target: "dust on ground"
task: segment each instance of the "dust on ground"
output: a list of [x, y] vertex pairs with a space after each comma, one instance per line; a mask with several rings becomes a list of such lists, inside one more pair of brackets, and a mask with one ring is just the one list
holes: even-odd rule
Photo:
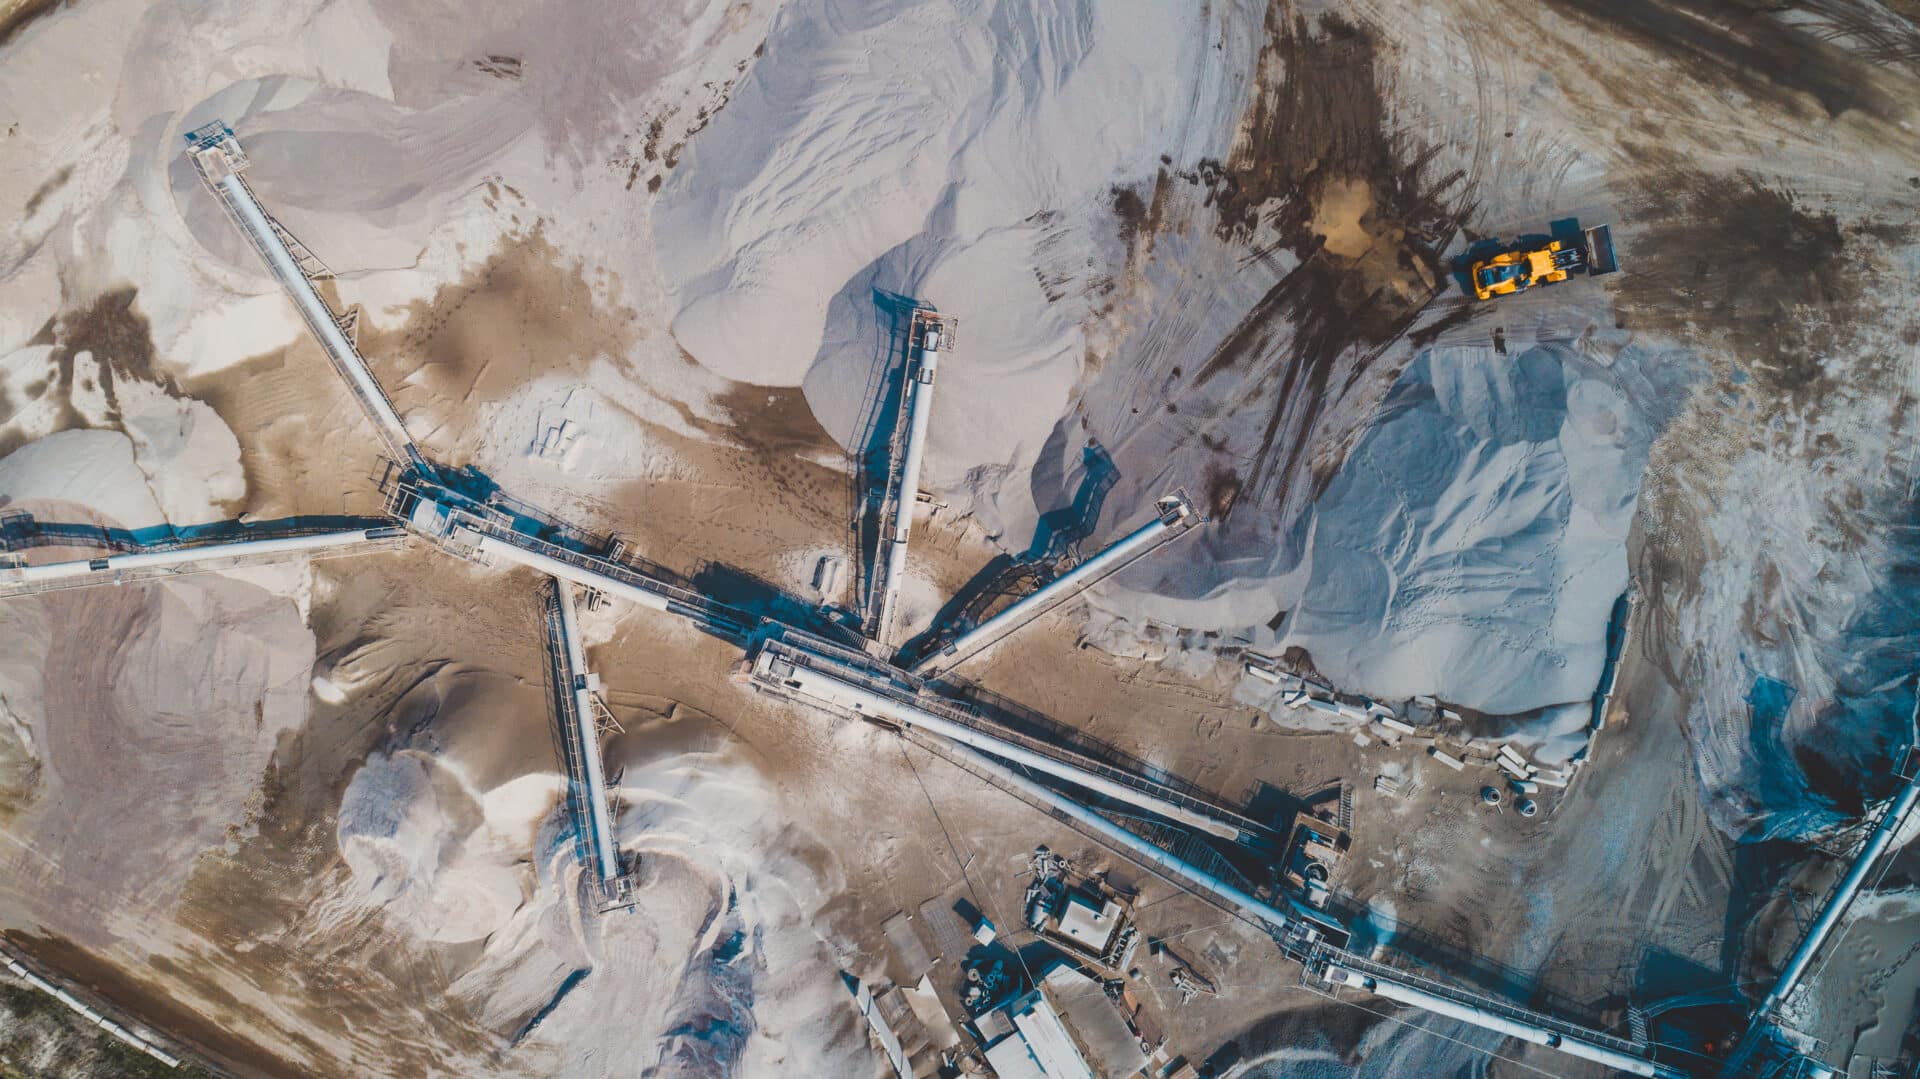
[[387, 450], [371, 420], [367, 418], [316, 342], [305, 335], [286, 347], [184, 382], [185, 392], [213, 407], [238, 440], [247, 494], [241, 512], [255, 520], [324, 513], [371, 515], [380, 513], [384, 500], [374, 485]]
[[472, 463], [482, 436], [470, 421], [485, 405], [496, 403], [534, 379], [549, 375], [583, 380], [595, 360], [607, 359], [623, 365], [635, 342], [648, 334], [637, 313], [619, 301], [619, 282], [602, 272], [594, 281], [582, 261], [566, 259], [537, 227], [508, 239], [462, 279], [441, 286], [430, 299], [410, 304], [395, 327], [367, 333], [362, 347], [372, 369], [426, 451], [441, 463], [457, 467]]

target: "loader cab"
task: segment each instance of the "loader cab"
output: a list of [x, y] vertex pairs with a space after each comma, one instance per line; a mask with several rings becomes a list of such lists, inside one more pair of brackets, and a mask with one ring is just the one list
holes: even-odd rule
[[1503, 257], [1490, 262], [1479, 263], [1472, 269], [1472, 281], [1476, 295], [1483, 300], [1489, 299], [1496, 295], [1507, 294], [1524, 290], [1531, 284], [1531, 274], [1525, 261]]
[[1505, 265], [1483, 265], [1480, 270], [1477, 282], [1480, 288], [1491, 290], [1494, 286], [1511, 282], [1517, 283], [1526, 276], [1524, 266], [1515, 264]]

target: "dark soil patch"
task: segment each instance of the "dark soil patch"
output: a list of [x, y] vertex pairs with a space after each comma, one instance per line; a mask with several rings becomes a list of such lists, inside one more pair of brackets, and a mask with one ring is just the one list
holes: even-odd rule
[[[1694, 72], [1716, 85], [1731, 85], [1754, 97], [1801, 115], [1833, 118], [1855, 109], [1889, 120], [1912, 107], [1875, 83], [1872, 62], [1828, 40], [1818, 23], [1797, 26], [1774, 16], [1799, 9], [1845, 20], [1847, 9], [1858, 10], [1860, 23], [1871, 21], [1863, 6], [1828, 0], [1805, 2], [1766, 0], [1612, 0], [1598, 4], [1575, 0], [1546, 0], [1547, 7], [1672, 58], [1680, 70]], [[1637, 74], [1631, 86], [1622, 81], [1620, 91], [1645, 100], [1646, 87]]]
[[[1283, 2], [1271, 6], [1259, 69], [1260, 88], [1229, 161], [1202, 168], [1221, 237], [1248, 243], [1264, 226], [1304, 259], [1257, 302], [1198, 370], [1196, 385], [1233, 370], [1249, 373], [1271, 412], [1246, 486], [1259, 491], [1263, 477], [1288, 474], [1303, 455], [1317, 405], [1331, 391], [1344, 391], [1372, 372], [1372, 361], [1409, 328], [1445, 283], [1440, 255], [1469, 209], [1453, 191], [1461, 174], [1428, 177], [1431, 155], [1391, 132], [1377, 44], [1368, 30], [1328, 14], [1311, 24]], [[1338, 465], [1328, 461], [1315, 482], [1323, 484]], [[1340, 361], [1351, 352], [1356, 360], [1335, 380]], [[1337, 228], [1339, 253], [1327, 245]]]
[[1750, 174], [1720, 177], [1680, 169], [1644, 186], [1632, 213], [1637, 223], [1659, 242], [1636, 254], [1631, 272], [1621, 275], [1616, 311], [1629, 328], [1654, 328], [1695, 344], [1724, 343], [1752, 378], [1750, 393], [1768, 409], [1804, 407], [1836, 389], [1835, 375], [1826, 362], [1844, 351], [1859, 329], [1875, 324], [1866, 307], [1877, 275], [1863, 252], [1853, 244], [1832, 213], [1801, 207], [1790, 192], [1769, 186]]
[[1230, 468], [1210, 466], [1206, 478], [1206, 500], [1209, 515], [1216, 520], [1225, 518], [1230, 512], [1241, 491], [1241, 477]]
[[136, 289], [127, 287], [104, 294], [83, 310], [65, 313], [57, 321], [55, 359], [60, 363], [64, 380], [71, 385], [72, 357], [85, 350], [101, 365], [103, 384], [110, 404], [114, 405], [113, 382], [117, 377], [162, 384], [171, 394], [179, 391], [171, 378], [159, 369], [149, 321], [135, 309]]
[[31, 218], [44, 201], [67, 183], [73, 173], [73, 167], [69, 165], [62, 168], [38, 188], [29, 198], [24, 208], [23, 217]]
[[1146, 202], [1134, 188], [1117, 186], [1111, 189], [1112, 208], [1117, 224], [1117, 233], [1122, 245], [1131, 251], [1136, 242], [1147, 216], [1148, 208]]
[[[159, 369], [149, 321], [136, 308], [137, 290], [127, 287], [103, 294], [85, 307], [64, 311], [49, 321], [32, 343], [52, 345], [50, 378], [39, 381], [35, 398], [52, 393], [58, 410], [54, 431], [92, 427], [72, 403], [75, 386], [75, 357], [87, 351], [98, 364], [100, 383], [108, 404], [107, 425], [116, 425], [120, 418], [115, 382], [122, 378], [158, 383], [175, 396], [180, 392], [173, 379]], [[23, 438], [0, 438], [0, 457], [17, 449]], [[0, 422], [12, 414], [12, 403], [0, 401]]]
[[4, 17], [0, 17], [0, 47], [9, 44], [34, 22], [70, 4], [73, 0], [25, 0]]
[[817, 455], [838, 452], [838, 445], [819, 422], [800, 388], [736, 383], [714, 400], [728, 415], [730, 426], [726, 433], [729, 439], [758, 453], [774, 456]]

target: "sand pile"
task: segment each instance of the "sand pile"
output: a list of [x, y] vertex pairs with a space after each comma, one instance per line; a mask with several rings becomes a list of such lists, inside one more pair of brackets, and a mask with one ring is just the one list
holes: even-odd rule
[[490, 680], [449, 674], [408, 694], [426, 720], [415, 746], [372, 758], [355, 774], [342, 806], [338, 832], [351, 877], [343, 902], [380, 909], [416, 944], [472, 942], [480, 948], [451, 972], [451, 994], [514, 1047], [492, 1070], [516, 1073], [699, 1075], [790, 1069], [803, 1074], [845, 1074], [865, 1068], [867, 1049], [839, 987], [834, 952], [814, 927], [824, 907], [845, 885], [834, 863], [730, 739], [701, 724], [658, 722], [634, 728], [611, 748], [623, 847], [641, 858], [640, 910], [589, 921], [580, 916], [581, 878], [557, 774], [530, 769], [511, 779], [525, 736], [502, 743], [488, 733], [509, 719]]
[[1077, 3], [1041, 14], [1006, 5], [984, 22], [939, 5], [794, 6], [774, 22], [763, 56], [741, 81], [726, 109], [689, 146], [660, 196], [653, 237], [675, 305], [674, 336], [700, 363], [729, 378], [806, 387], [809, 402], [830, 433], [848, 446], [887, 327], [874, 308], [876, 291], [922, 298], [964, 318], [966, 344], [943, 370], [927, 486], [967, 497], [992, 529], [1024, 534], [1037, 515], [1021, 484], [1003, 481], [1029, 470], [1079, 374], [1092, 278], [1110, 258], [1109, 189], [1152, 174], [1161, 153], [1203, 133], [1221, 116], [1224, 90], [1195, 64], [1209, 43], [1206, 22], [1163, 5]]
[[[1159, 493], [1183, 484], [1224, 521], [1210, 537], [1125, 580], [1113, 606], [1274, 648], [1303, 647], [1344, 687], [1385, 696], [1430, 692], [1491, 712], [1522, 712], [1591, 695], [1609, 606], [1625, 585], [1624, 545], [1645, 452], [1665, 415], [1655, 352], [1639, 346], [1610, 371], [1623, 340], [1578, 351], [1550, 332], [1538, 348], [1518, 333], [1508, 355], [1483, 345], [1367, 355], [1366, 329], [1328, 340], [1317, 320], [1377, 316], [1298, 310], [1294, 328], [1276, 319], [1250, 342], [1242, 313], [1309, 302], [1315, 270], [1296, 253], [1317, 234], [1336, 279], [1389, 291], [1388, 309], [1414, 311], [1439, 281], [1406, 234], [1434, 209], [1406, 198], [1364, 144], [1381, 118], [1356, 111], [1347, 174], [1270, 192], [1267, 154], [1313, 149], [1255, 144], [1218, 119], [1239, 114], [1253, 92], [1218, 75], [1279, 47], [1237, 22], [1217, 27], [1096, 5], [1046, 23], [996, 17], [979, 46], [998, 59], [1033, 56], [1032, 68], [1005, 77], [962, 63], [981, 28], [951, 27], [956, 48], [925, 56], [895, 43], [937, 18], [917, 8], [836, 19], [794, 11], [775, 22], [767, 51], [662, 189], [653, 235], [675, 308], [673, 334], [700, 363], [728, 377], [805, 385], [812, 410], [843, 445], [860, 442], [863, 395], [887, 346], [887, 295], [922, 296], [963, 317], [962, 346], [943, 367], [926, 487], [960, 503], [1006, 548], [1025, 549], [1040, 513], [1072, 503], [1075, 466], [1090, 441], [1111, 452], [1123, 476], [1100, 523], [1103, 535], [1132, 524]], [[1339, 382], [1285, 383], [1268, 364], [1301, 348], [1327, 352], [1327, 363], [1406, 369], [1388, 395], [1357, 393], [1345, 419], [1312, 417], [1316, 396], [1335, 414]], [[1268, 401], [1309, 409], [1288, 425], [1348, 425], [1340, 456], [1254, 476], [1222, 462], [1274, 456]], [[1231, 199], [1307, 200], [1310, 224], [1301, 236], [1223, 224], [1251, 213]], [[1213, 183], [1204, 160], [1244, 157], [1239, 189]], [[1372, 61], [1364, 55], [1332, 73], [1373, 95]], [[1124, 82], [1137, 110], [1085, 109]], [[1005, 141], [1016, 126], [1046, 154], [1013, 153]]]
[[[1042, 17], [1005, 8], [984, 23], [929, 5], [786, 9], [765, 24], [699, 15], [651, 33], [589, 17], [534, 31], [528, 12], [467, 16], [430, 8], [375, 18], [316, 6], [290, 39], [286, 19], [236, 15], [210, 37], [179, 12], [156, 13], [117, 45], [132, 54], [119, 90], [76, 100], [33, 143], [47, 155], [88, 162], [42, 197], [44, 222], [101, 238], [87, 280], [134, 280], [162, 366], [206, 381], [300, 335], [269, 282], [176, 150], [177, 132], [218, 114], [236, 125], [256, 163], [249, 179], [289, 227], [345, 272], [339, 299], [365, 305], [375, 364], [428, 449], [560, 509], [598, 513], [634, 480], [691, 478], [689, 456], [661, 432], [703, 440], [758, 419], [733, 407], [724, 379], [803, 389], [813, 416], [843, 448], [855, 446], [890, 331], [885, 296], [920, 296], [963, 318], [962, 344], [943, 374], [926, 483], [1011, 550], [1026, 548], [1040, 513], [1073, 500], [1063, 483], [1091, 439], [1110, 449], [1122, 473], [1097, 534], [1129, 524], [1165, 489], [1183, 484], [1224, 518], [1217, 536], [1128, 581], [1124, 600], [1182, 625], [1306, 648], [1353, 690], [1442, 693], [1490, 710], [1522, 710], [1574, 699], [1599, 663], [1594, 647], [1620, 573], [1624, 514], [1601, 472], [1631, 465], [1650, 425], [1645, 415], [1619, 420], [1627, 455], [1578, 434], [1536, 455], [1455, 415], [1378, 411], [1379, 385], [1340, 406], [1337, 377], [1288, 384], [1266, 358], [1311, 345], [1332, 365], [1396, 370], [1415, 354], [1368, 356], [1368, 338], [1303, 340], [1276, 320], [1254, 348], [1242, 324], [1276, 286], [1308, 336], [1326, 318], [1289, 298], [1321, 271], [1301, 251], [1318, 237], [1340, 282], [1385, 290], [1396, 313], [1433, 285], [1419, 245], [1432, 212], [1388, 172], [1373, 52], [1316, 52], [1252, 19], [1083, 3]], [[1276, 93], [1290, 65], [1326, 63], [1358, 103], [1326, 176], [1292, 176], [1286, 161], [1319, 152], [1247, 111]], [[1455, 446], [1392, 494], [1328, 461], [1260, 464], [1319, 428], [1388, 470], [1430, 439]], [[146, 452], [215, 456], [219, 430], [190, 405], [128, 431], [178, 431]], [[259, 66], [208, 85], [181, 76], [216, 64], [216, 44], [248, 44]], [[36, 56], [78, 46], [85, 20], [48, 19]], [[1285, 419], [1275, 444], [1266, 401], [1302, 402], [1336, 399]], [[16, 277], [62, 254], [44, 243], [19, 243]], [[1381, 529], [1399, 535], [1398, 564], [1366, 564]], [[591, 40], [611, 66], [566, 64], [567, 43]], [[1484, 347], [1447, 354], [1499, 373], [1509, 363]], [[81, 122], [90, 107], [127, 135], [106, 139]], [[1300, 234], [1272, 222], [1295, 200], [1305, 200]], [[367, 60], [367, 39], [390, 41], [386, 65]], [[23, 170], [11, 181], [26, 192], [46, 179]], [[570, 337], [571, 314], [602, 331]], [[234, 496], [221, 478], [208, 505]], [[1473, 568], [1447, 565], [1470, 547]]]
[[1550, 343], [1507, 358], [1467, 347], [1424, 352], [1406, 371], [1305, 524], [1304, 584], [1296, 597], [1280, 596], [1275, 608], [1296, 610], [1276, 633], [1273, 648], [1304, 647], [1334, 682], [1390, 699], [1428, 693], [1498, 714], [1590, 698], [1599, 677], [1609, 610], [1627, 584], [1625, 542], [1653, 430], [1642, 404], [1632, 400], [1634, 366], [1661, 362], [1640, 349], [1596, 360]]
[[54, 896], [111, 913], [88, 934], [83, 923], [67, 929], [94, 946], [172, 907], [202, 849], [221, 843], [231, 825], [243, 819], [279, 737], [306, 722], [306, 687], [314, 640], [296, 603], [257, 586], [218, 578], [196, 578], [162, 586], [64, 593], [35, 605], [9, 604], [0, 615], [10, 648], [1, 690], [31, 758], [28, 786], [5, 793], [18, 814], [7, 827], [27, 840], [9, 854], [8, 892], [33, 896], [35, 907]]
[[[314, 640], [305, 623], [304, 570], [281, 567], [248, 573], [257, 584], [200, 576], [147, 587], [70, 592], [0, 607], [0, 635], [12, 643], [0, 672], [6, 748], [0, 750], [0, 801], [22, 841], [13, 848], [9, 888], [16, 893], [105, 903], [112, 914], [92, 927], [93, 944], [178, 899], [196, 854], [241, 817], [280, 735], [307, 720], [306, 681]], [[102, 319], [82, 319], [58, 327], [56, 351], [66, 351], [67, 382], [46, 390], [86, 427], [44, 434], [0, 459], [0, 509], [28, 511], [46, 520], [136, 527], [192, 523], [222, 517], [218, 503], [242, 493], [233, 435], [206, 406], [171, 395], [159, 381], [137, 377], [130, 368], [145, 341], [111, 334], [114, 352], [68, 351], [67, 334], [87, 335]], [[15, 417], [15, 434], [32, 435], [41, 419]]]

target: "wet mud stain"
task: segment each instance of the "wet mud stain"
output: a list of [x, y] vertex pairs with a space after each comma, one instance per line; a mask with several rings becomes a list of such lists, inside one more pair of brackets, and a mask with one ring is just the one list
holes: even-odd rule
[[72, 4], [72, 0], [21, 0], [11, 5], [0, 8], [0, 46], [5, 46], [14, 40], [27, 28], [40, 19]]
[[728, 414], [727, 437], [758, 455], [770, 457], [838, 454], [838, 445], [816, 418], [802, 390], [797, 387], [774, 387], [736, 382], [713, 402]]
[[11, 740], [0, 744], [0, 825], [4, 825], [35, 800], [41, 785], [43, 770], [42, 762], [16, 738], [16, 732], [6, 732]]
[[1134, 188], [1115, 186], [1110, 191], [1112, 211], [1116, 221], [1118, 240], [1130, 253], [1138, 242], [1148, 215], [1148, 204]]
[[1209, 466], [1206, 476], [1205, 489], [1209, 516], [1216, 520], [1224, 519], [1231, 511], [1241, 491], [1241, 480], [1236, 471], [1216, 464]]
[[[1609, 36], [1633, 42], [1674, 61], [1679, 70], [1699, 73], [1715, 84], [1735, 86], [1748, 95], [1797, 116], [1833, 118], [1857, 110], [1886, 120], [1912, 109], [1911, 83], [1907, 92], [1894, 92], [1876, 78], [1875, 50], [1861, 56], [1833, 41], [1847, 28], [1872, 31], [1869, 39], [1883, 41], [1876, 57], [1882, 62], [1911, 62], [1920, 57], [1920, 40], [1886, 36], [1894, 30], [1881, 25], [1867, 6], [1845, 0], [1608, 0], [1604, 4], [1577, 0], [1546, 0], [1546, 6]], [[1638, 71], [1630, 81], [1596, 66], [1601, 82], [1638, 101], [1647, 100], [1643, 73]]]
[[63, 377], [70, 383], [72, 376], [72, 358], [80, 352], [90, 352], [102, 368], [103, 387], [112, 406], [118, 410], [112, 394], [115, 377], [161, 384], [170, 392], [178, 392], [173, 380], [159, 369], [149, 321], [135, 308], [136, 290], [130, 287], [105, 293], [86, 308], [62, 315], [56, 326], [56, 360], [61, 364]]
[[[1277, 236], [1255, 259], [1285, 247], [1303, 259], [1253, 306], [1198, 369], [1196, 386], [1233, 370], [1252, 383], [1248, 397], [1271, 408], [1246, 486], [1260, 492], [1263, 478], [1288, 475], [1305, 453], [1313, 412], [1329, 392], [1343, 391], [1364, 377], [1392, 378], [1394, 372], [1372, 371], [1373, 363], [1441, 291], [1445, 279], [1439, 256], [1470, 209], [1459, 190], [1462, 173], [1430, 176], [1431, 151], [1422, 151], [1391, 131], [1376, 41], [1366, 29], [1329, 14], [1311, 23], [1283, 2], [1270, 7], [1258, 76], [1261, 83], [1229, 159], [1201, 169], [1220, 237], [1252, 246], [1258, 237]], [[1317, 487], [1337, 471], [1338, 461], [1317, 464]]]
[[[1162, 157], [1163, 165], [1149, 188], [1144, 184], [1133, 187], [1113, 187], [1110, 192], [1117, 237], [1126, 254], [1125, 278], [1129, 284], [1137, 284], [1140, 269], [1152, 258], [1156, 238], [1167, 223], [1169, 200], [1180, 177], [1169, 171], [1170, 158]], [[1102, 307], [1102, 314], [1110, 314], [1114, 304], [1110, 301]], [[1197, 175], [1186, 180], [1197, 181]]]
[[472, 62], [475, 68], [481, 72], [495, 78], [517, 82], [523, 75], [523, 67], [521, 59], [512, 55], [491, 54]]
[[36, 190], [29, 198], [24, 208], [23, 218], [31, 218], [47, 198], [59, 191], [71, 177], [74, 166], [68, 165], [59, 170]]
[[1801, 206], [1791, 194], [1747, 174], [1723, 178], [1681, 169], [1644, 188], [1632, 211], [1638, 228], [1661, 239], [1636, 255], [1631, 273], [1621, 275], [1615, 313], [1627, 328], [1657, 330], [1698, 346], [1724, 345], [1750, 383], [1744, 392], [1768, 414], [1802, 411], [1848, 383], [1857, 388], [1887, 361], [1857, 347], [1861, 329], [1877, 325], [1871, 291], [1878, 274], [1867, 251], [1852, 242], [1833, 213]]

